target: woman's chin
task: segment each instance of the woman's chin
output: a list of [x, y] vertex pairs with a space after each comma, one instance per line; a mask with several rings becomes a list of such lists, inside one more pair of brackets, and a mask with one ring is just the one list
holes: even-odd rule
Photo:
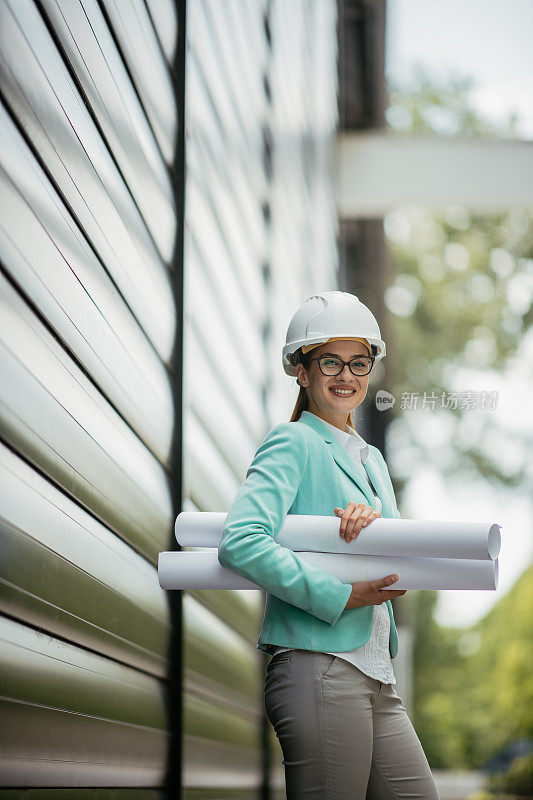
[[356, 394], [343, 396], [339, 395], [329, 392], [328, 400], [330, 405], [333, 404], [333, 407], [338, 408], [346, 409], [348, 411], [356, 407], [360, 403], [362, 399]]

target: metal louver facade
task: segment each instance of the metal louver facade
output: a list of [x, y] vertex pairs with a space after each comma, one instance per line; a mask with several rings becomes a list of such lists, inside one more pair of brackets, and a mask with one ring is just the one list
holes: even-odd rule
[[[287, 325], [296, 308], [312, 293], [337, 285], [336, 210], [332, 180], [332, 158], [336, 121], [336, 7], [330, 0], [242, 1], [189, 0], [187, 7], [186, 124], [187, 183], [184, 240], [184, 510], [227, 511], [267, 430], [279, 421], [289, 420], [299, 387], [283, 371], [280, 358]], [[191, 591], [184, 596], [184, 785], [201, 793], [201, 787], [218, 787], [216, 797], [254, 798], [262, 796], [284, 797], [282, 755], [272, 727], [264, 718], [263, 691], [265, 656], [256, 651], [264, 598], [260, 592], [218, 591]]]
[[281, 751], [263, 713], [263, 656], [255, 650], [264, 600], [260, 593], [199, 591], [165, 594], [157, 583], [157, 552], [173, 547], [173, 521], [179, 510], [227, 510], [266, 431], [289, 416], [296, 396], [294, 381], [282, 372], [280, 351], [290, 315], [312, 292], [337, 286], [337, 224], [332, 177], [336, 116], [336, 0], [186, 0], [0, 0], [0, 124], [2, 138], [0, 244], [0, 587], [1, 666], [0, 797], [49, 798], [275, 798], [282, 785]]
[[180, 425], [176, 418], [176, 349], [179, 343], [180, 220], [177, 213], [176, 157], [180, 121], [173, 70], [178, 38], [178, 12], [169, 0], [148, 5], [138, 0], [100, 3], [95, 0], [1, 0], [0, 5], [0, 121], [2, 142], [0, 244], [0, 462], [2, 713], [0, 795], [34, 796], [83, 797], [83, 786], [95, 797], [109, 797], [112, 787], [137, 787], [134, 797], [162, 797], [170, 745], [168, 698], [171, 601], [157, 585], [157, 552], [167, 548], [179, 497], [174, 496], [179, 477], [175, 455]]

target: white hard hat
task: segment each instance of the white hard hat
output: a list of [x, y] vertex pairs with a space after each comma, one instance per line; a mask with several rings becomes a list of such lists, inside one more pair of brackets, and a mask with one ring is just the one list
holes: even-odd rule
[[309, 297], [293, 316], [287, 330], [286, 343], [282, 349], [282, 362], [285, 373], [291, 376], [296, 375], [292, 356], [300, 347], [307, 345], [325, 343], [331, 338], [365, 338], [371, 346], [375, 364], [386, 355], [386, 347], [381, 335], [377, 321], [371, 311], [354, 294], [336, 290], [325, 292]]

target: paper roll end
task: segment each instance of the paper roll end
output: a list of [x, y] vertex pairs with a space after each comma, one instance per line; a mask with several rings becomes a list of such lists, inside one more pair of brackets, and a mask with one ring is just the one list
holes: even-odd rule
[[192, 512], [181, 511], [177, 516], [175, 521], [174, 528], [175, 537], [180, 546], [183, 546], [183, 544], [180, 540], [180, 531], [185, 523], [186, 516]]
[[165, 590], [169, 590], [168, 581], [168, 577], [166, 569], [168, 565], [169, 560], [168, 556], [172, 554], [171, 553], [165, 551], [158, 553], [158, 579], [160, 587]]
[[501, 536], [500, 531], [501, 527], [498, 523], [493, 523], [489, 529], [488, 540], [488, 550], [489, 556], [492, 560], [496, 560], [499, 555], [501, 547]]

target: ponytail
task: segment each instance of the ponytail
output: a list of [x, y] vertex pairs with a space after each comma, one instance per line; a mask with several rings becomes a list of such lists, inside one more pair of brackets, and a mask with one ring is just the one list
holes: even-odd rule
[[306, 388], [301, 385], [299, 392], [293, 412], [291, 417], [290, 422], [298, 421], [300, 417], [303, 410], [308, 410], [308, 400]]

